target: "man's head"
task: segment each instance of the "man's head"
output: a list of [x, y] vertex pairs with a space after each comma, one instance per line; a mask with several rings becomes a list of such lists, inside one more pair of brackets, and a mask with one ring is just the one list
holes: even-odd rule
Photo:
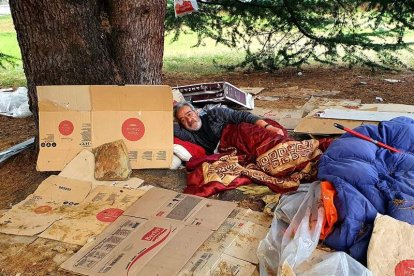
[[174, 116], [181, 126], [190, 131], [196, 131], [200, 129], [202, 125], [202, 122], [200, 117], [195, 109], [190, 103], [186, 102], [179, 102], [174, 108]]

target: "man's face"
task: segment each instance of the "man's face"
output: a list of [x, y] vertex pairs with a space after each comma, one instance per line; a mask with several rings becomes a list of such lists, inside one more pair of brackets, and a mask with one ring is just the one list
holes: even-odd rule
[[176, 115], [177, 118], [180, 124], [186, 129], [190, 131], [196, 131], [200, 129], [202, 125], [202, 123], [201, 119], [198, 114], [194, 111], [188, 106], [184, 105], [181, 109], [179, 109]]

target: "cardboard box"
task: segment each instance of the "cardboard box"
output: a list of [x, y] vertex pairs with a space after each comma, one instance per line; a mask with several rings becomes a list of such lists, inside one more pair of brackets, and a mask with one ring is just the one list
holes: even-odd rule
[[176, 222], [164, 219], [148, 220], [134, 217], [122, 216], [111, 225], [93, 242], [85, 246], [62, 265], [63, 269], [82, 274], [89, 275], [173, 275], [177, 274], [184, 264], [211, 233], [211, 230], [201, 227], [192, 227], [186, 226], [181, 222]]
[[210, 103], [223, 103], [230, 106], [243, 107], [249, 109], [254, 109], [254, 98], [250, 94], [243, 91], [231, 84], [227, 82], [216, 82], [214, 83], [206, 83], [183, 86], [176, 87], [182, 94], [186, 100], [199, 105], [204, 105]]
[[172, 92], [170, 87], [166, 86], [100, 86], [84, 85], [82, 86], [43, 86], [37, 87], [39, 110], [39, 136], [40, 150], [37, 165], [38, 171], [59, 171], [83, 149], [91, 149], [105, 143], [123, 139], [128, 149], [132, 169], [149, 168], [168, 168], [172, 162], [173, 148]]
[[218, 228], [233, 210], [236, 204], [231, 202], [224, 202], [186, 195], [158, 188], [152, 188], [139, 199], [120, 217], [107, 228], [91, 243], [87, 244], [61, 266], [63, 269], [82, 274], [93, 275], [177, 275], [184, 266], [197, 250], [207, 239], [214, 232], [213, 228]]
[[236, 203], [209, 199], [191, 195], [179, 193], [169, 190], [158, 188], [153, 188], [147, 192], [137, 201], [127, 209], [124, 215], [150, 219], [164, 219], [183, 222], [185, 225], [200, 226], [213, 230], [217, 230], [225, 219], [228, 217], [236, 206]]

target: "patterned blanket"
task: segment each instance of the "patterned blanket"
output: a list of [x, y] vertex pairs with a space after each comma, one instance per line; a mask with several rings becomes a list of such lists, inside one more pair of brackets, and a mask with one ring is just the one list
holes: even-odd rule
[[[186, 163], [188, 172], [186, 193], [207, 197], [221, 191], [232, 189], [242, 185], [253, 183], [266, 185], [275, 192], [280, 193], [296, 190], [301, 180], [312, 181], [316, 176], [317, 163], [322, 152], [320, 148], [325, 148], [330, 141], [323, 139], [322, 144], [317, 140], [313, 139], [302, 141], [295, 141], [286, 135], [278, 135], [252, 124], [243, 123], [238, 125], [230, 125], [225, 128], [222, 135], [219, 149], [220, 153], [201, 158], [193, 158]], [[279, 127], [276, 122], [269, 122]]]

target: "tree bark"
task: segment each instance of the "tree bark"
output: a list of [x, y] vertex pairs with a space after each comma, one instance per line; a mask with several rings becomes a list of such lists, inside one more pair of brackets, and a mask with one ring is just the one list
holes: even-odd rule
[[11, 11], [22, 55], [24, 71], [27, 78], [31, 111], [38, 127], [38, 112], [36, 86], [45, 85], [124, 84], [161, 84], [164, 32], [164, 21], [166, 6], [166, 0], [55, 0], [9, 0]]

